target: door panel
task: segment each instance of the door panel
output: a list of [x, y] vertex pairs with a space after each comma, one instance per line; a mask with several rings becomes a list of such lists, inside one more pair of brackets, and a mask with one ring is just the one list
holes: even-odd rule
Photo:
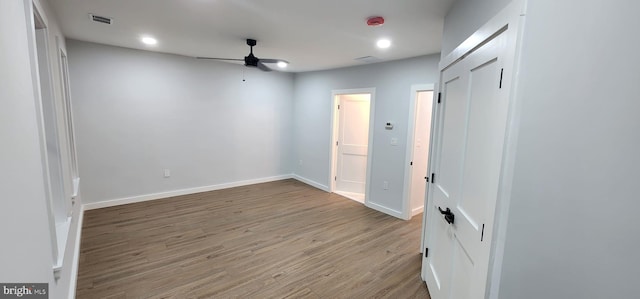
[[474, 263], [472, 258], [463, 250], [461, 244], [459, 244], [456, 247], [455, 245], [453, 261], [454, 259], [453, 268], [453, 274], [452, 276], [456, 278], [452, 280], [455, 284], [451, 291], [451, 295], [450, 298], [471, 298], [471, 286]]
[[[433, 206], [428, 210], [432, 213], [428, 216], [428, 226], [432, 228], [429, 243], [432, 257], [437, 255], [438, 259], [427, 259], [428, 269], [427, 281], [431, 295], [435, 298], [448, 298], [451, 286], [451, 277], [454, 248], [451, 227], [440, 214], [438, 207], [444, 209], [453, 205], [450, 199], [457, 197], [458, 186], [461, 176], [462, 139], [456, 137], [464, 134], [465, 124], [459, 121], [464, 115], [466, 108], [465, 89], [466, 85], [460, 76], [453, 76], [443, 83], [442, 98], [447, 99], [442, 105], [442, 109], [439, 110], [440, 115], [439, 119], [443, 119], [439, 145], [444, 145], [436, 147], [437, 155], [441, 159], [435, 160], [434, 171], [438, 173], [438, 177], [430, 190]], [[444, 152], [443, 149], [451, 149]]]
[[447, 200], [452, 197], [455, 198], [458, 196], [460, 180], [462, 173], [462, 159], [464, 144], [464, 140], [459, 136], [464, 136], [466, 129], [465, 117], [467, 104], [466, 93], [466, 82], [465, 78], [455, 77], [452, 81], [446, 82], [443, 91], [443, 98], [447, 100], [443, 104], [444, 119], [443, 130], [440, 152], [440, 159], [437, 164], [437, 171], [438, 177], [435, 181], [435, 192], [441, 191], [447, 202], [436, 202], [434, 203], [446, 206], [452, 206]]
[[440, 217], [429, 217], [429, 226], [434, 228], [430, 241], [430, 250], [429, 255], [438, 256], [438, 259], [430, 259], [428, 265], [429, 276], [427, 276], [429, 289], [430, 294], [432, 298], [446, 298], [446, 295], [449, 294], [451, 287], [451, 266], [453, 259], [453, 248], [451, 240], [449, 224]]
[[[500, 169], [507, 107], [506, 102], [498, 98], [496, 93], [498, 89], [500, 69], [496, 59], [493, 59], [470, 71], [470, 100], [468, 132], [466, 148], [462, 194], [456, 208], [465, 222], [456, 228], [460, 241], [476, 244], [482, 234], [482, 225], [485, 221], [487, 206], [493, 206], [497, 195], [498, 181]], [[477, 250], [468, 250], [475, 254]]]
[[365, 190], [367, 162], [367, 157], [369, 130], [370, 98], [370, 94], [356, 94], [352, 95], [339, 95], [338, 145], [338, 153], [336, 185], [336, 191], [364, 194]]
[[[453, 298], [460, 299], [484, 297], [489, 254], [490, 240], [483, 235], [493, 220], [500, 174], [509, 98], [499, 91], [506, 37], [504, 31], [470, 54], [441, 73], [442, 100], [438, 110], [437, 136], [434, 145], [433, 171], [436, 175], [428, 191], [432, 205], [429, 209], [426, 243], [430, 250], [429, 257], [423, 260], [425, 278], [433, 299]], [[446, 210], [448, 207], [454, 216], [454, 223], [447, 223], [439, 209]]]
[[343, 164], [341, 168], [341, 171], [338, 175], [343, 183], [344, 182], [363, 183], [366, 178], [366, 172], [361, 171], [362, 169], [366, 169], [367, 158], [366, 153], [362, 155], [354, 154], [344, 154], [343, 160]]

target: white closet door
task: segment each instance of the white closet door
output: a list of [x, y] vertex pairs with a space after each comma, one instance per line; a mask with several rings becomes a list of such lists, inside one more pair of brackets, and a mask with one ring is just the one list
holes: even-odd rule
[[457, 298], [484, 298], [489, 258], [492, 227], [499, 184], [509, 102], [509, 98], [501, 87], [507, 40], [504, 31], [441, 73], [441, 97], [435, 138], [431, 185], [429, 189], [430, 204], [425, 238], [429, 256], [423, 260], [423, 274], [433, 299]]

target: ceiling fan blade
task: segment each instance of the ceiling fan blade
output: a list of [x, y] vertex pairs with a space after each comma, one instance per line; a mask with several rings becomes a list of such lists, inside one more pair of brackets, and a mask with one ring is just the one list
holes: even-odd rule
[[260, 58], [260, 62], [267, 63], [273, 63], [284, 62], [288, 64], [289, 64], [289, 62], [285, 60], [281, 59], [266, 59]]
[[204, 59], [215, 60], [232, 61], [244, 61], [244, 59], [239, 59], [223, 58], [219, 58], [203, 57], [195, 57], [198, 59]]
[[272, 71], [272, 69], [262, 63], [262, 58], [257, 64], [257, 66], [260, 70], [268, 72]]

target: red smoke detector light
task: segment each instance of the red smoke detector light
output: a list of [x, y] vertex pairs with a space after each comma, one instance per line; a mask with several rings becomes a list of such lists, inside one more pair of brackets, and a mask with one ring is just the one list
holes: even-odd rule
[[370, 26], [379, 26], [384, 24], [384, 18], [379, 16], [375, 16], [377, 17], [371, 17], [367, 19], [367, 25]]

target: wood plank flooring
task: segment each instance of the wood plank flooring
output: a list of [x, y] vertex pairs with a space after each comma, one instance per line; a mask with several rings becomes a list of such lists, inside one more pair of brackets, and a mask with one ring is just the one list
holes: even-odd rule
[[430, 298], [425, 285], [420, 278], [420, 259], [419, 249], [421, 217], [417, 216], [408, 222], [391, 217], [335, 194], [330, 194], [293, 180], [280, 181], [87, 211], [84, 220], [76, 298]]

